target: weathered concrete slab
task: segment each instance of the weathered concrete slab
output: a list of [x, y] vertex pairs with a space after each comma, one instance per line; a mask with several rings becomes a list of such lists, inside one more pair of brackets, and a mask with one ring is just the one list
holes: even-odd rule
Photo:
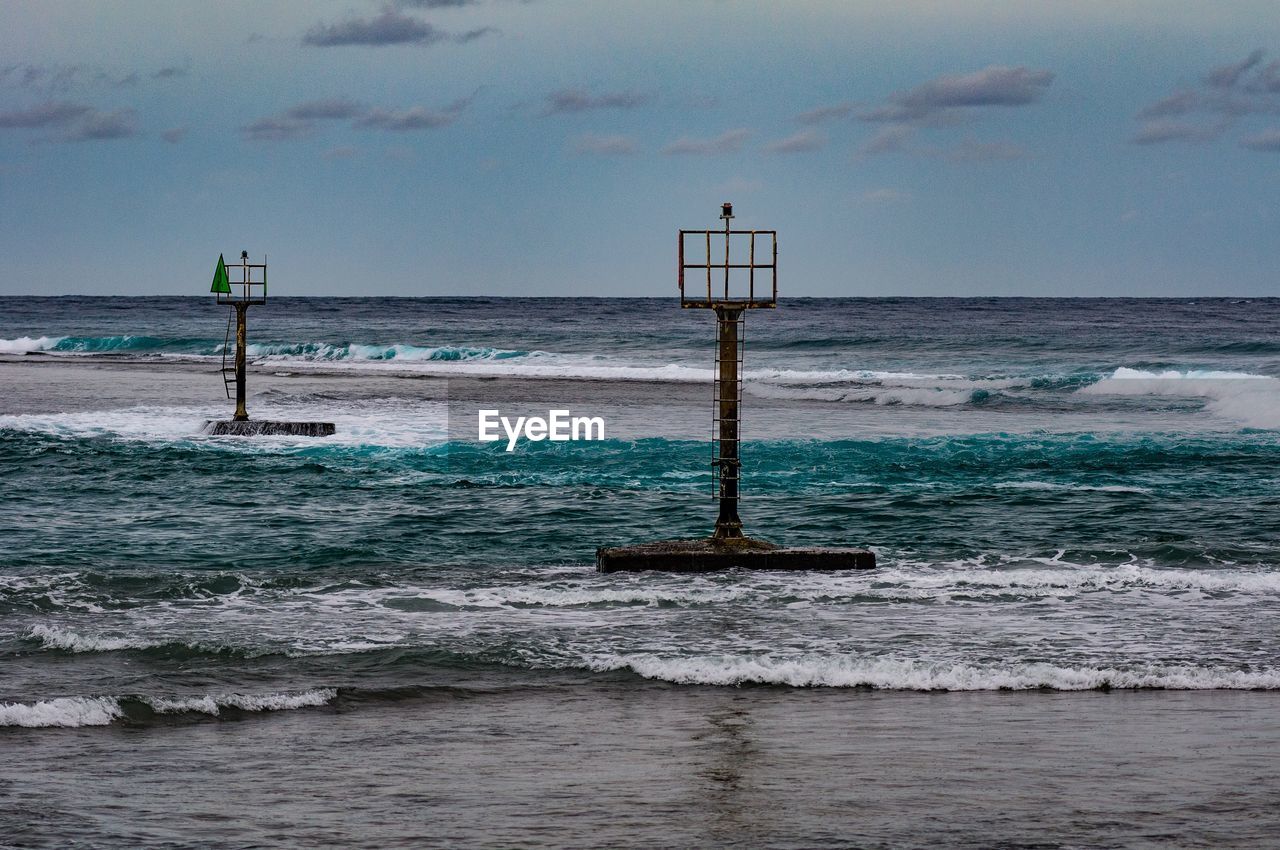
[[288, 436], [323, 437], [334, 435], [336, 430], [334, 423], [318, 422], [296, 422], [261, 420], [235, 421], [206, 421], [204, 433], [211, 436]]
[[748, 538], [734, 541], [717, 541], [710, 539], [661, 541], [630, 546], [598, 548], [595, 556], [599, 572], [636, 571], [648, 570], [689, 573], [710, 572], [734, 568], [768, 570], [830, 570], [871, 569], [876, 566], [874, 553], [864, 549], [816, 547], [783, 547], [763, 541]]

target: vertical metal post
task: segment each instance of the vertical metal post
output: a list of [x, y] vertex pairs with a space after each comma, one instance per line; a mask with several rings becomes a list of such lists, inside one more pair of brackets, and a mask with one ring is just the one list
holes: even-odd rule
[[719, 425], [719, 474], [720, 486], [719, 513], [713, 535], [714, 540], [743, 538], [742, 523], [738, 514], [739, 486], [740, 479], [739, 432], [740, 420], [739, 345], [738, 328], [743, 308], [716, 306], [718, 337], [719, 371], [717, 375], [719, 394], [717, 401]]
[[235, 303], [237, 322], [235, 364], [236, 392], [236, 409], [232, 421], [247, 421], [249, 417], [246, 408], [246, 357], [247, 339], [246, 318], [248, 303]]
[[724, 282], [724, 300], [730, 300], [730, 235], [731, 217], [727, 215], [722, 216], [725, 223], [725, 243], [724, 266], [725, 271]]

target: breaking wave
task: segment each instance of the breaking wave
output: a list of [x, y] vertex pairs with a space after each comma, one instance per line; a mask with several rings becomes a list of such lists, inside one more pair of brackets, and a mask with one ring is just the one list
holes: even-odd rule
[[1042, 690], [1075, 691], [1116, 689], [1229, 690], [1280, 690], [1280, 670], [1253, 671], [1185, 665], [1150, 665], [1132, 669], [1028, 663], [978, 665], [924, 662], [907, 659], [883, 658], [848, 658], [820, 655], [797, 658], [765, 655], [727, 655], [674, 657], [652, 654], [601, 655], [591, 659], [587, 667], [598, 672], [629, 670], [645, 678], [675, 683], [726, 686], [749, 684], [919, 691]]
[[156, 696], [132, 696], [60, 697], [28, 703], [0, 703], [0, 727], [24, 727], [31, 728], [105, 726], [122, 719], [143, 719], [148, 715], [195, 714], [217, 716], [227, 709], [249, 712], [281, 711], [326, 705], [337, 696], [337, 691], [328, 687], [297, 692], [254, 694], [233, 693], [213, 695], [160, 697]]
[[1082, 393], [1091, 395], [1156, 396], [1206, 399], [1206, 410], [1251, 428], [1266, 429], [1280, 429], [1280, 380], [1273, 377], [1241, 372], [1202, 370], [1167, 370], [1159, 372], [1120, 367], [1110, 376], [1082, 389]]
[[[503, 360], [538, 355], [543, 353], [485, 347], [449, 346], [423, 347], [404, 344], [378, 345], [315, 343], [265, 343], [248, 345], [245, 352], [249, 357], [273, 360], [333, 361], [442, 361], [449, 362]], [[221, 353], [221, 346], [217, 346], [216, 353]]]

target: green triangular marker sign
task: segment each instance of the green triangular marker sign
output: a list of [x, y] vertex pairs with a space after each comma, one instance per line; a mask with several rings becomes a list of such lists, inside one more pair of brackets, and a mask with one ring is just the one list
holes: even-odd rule
[[231, 293], [231, 289], [223, 255], [220, 254], [211, 287], [210, 292], [217, 293]]

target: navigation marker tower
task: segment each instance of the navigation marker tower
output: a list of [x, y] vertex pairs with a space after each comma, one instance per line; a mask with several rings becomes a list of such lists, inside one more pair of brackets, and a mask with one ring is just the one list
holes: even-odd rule
[[[222, 357], [221, 375], [228, 400], [234, 396], [236, 406], [233, 418], [227, 421], [213, 421], [206, 423], [206, 433], [216, 436], [290, 435], [299, 436], [329, 436], [335, 433], [335, 424], [320, 422], [286, 422], [249, 419], [246, 406], [247, 360], [247, 309], [253, 305], [265, 305], [267, 298], [267, 267], [265, 255], [262, 263], [250, 263], [248, 251], [241, 251], [240, 263], [228, 265], [220, 253], [210, 291], [216, 295], [216, 304], [230, 306]], [[235, 326], [235, 340], [232, 348], [232, 322]]]
[[721, 210], [722, 230], [679, 230], [678, 273], [681, 307], [711, 309], [716, 314], [717, 338], [713, 384], [714, 398], [712, 448], [713, 492], [718, 501], [718, 515], [711, 537], [698, 540], [674, 540], [619, 547], [602, 547], [597, 550], [597, 568], [602, 572], [650, 570], [704, 572], [735, 567], [784, 570], [863, 569], [875, 567], [875, 554], [864, 549], [783, 547], [745, 536], [738, 510], [741, 481], [741, 406], [744, 342], [744, 319], [747, 310], [777, 307], [777, 235], [775, 230], [733, 230], [733, 204], [724, 203]]

